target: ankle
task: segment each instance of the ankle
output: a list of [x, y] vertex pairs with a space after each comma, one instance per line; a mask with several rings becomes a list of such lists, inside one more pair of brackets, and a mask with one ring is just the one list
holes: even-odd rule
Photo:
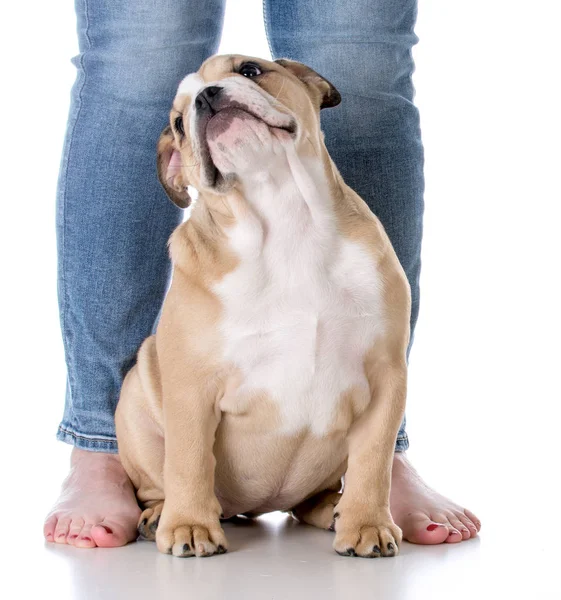
[[87, 464], [90, 465], [94, 464], [99, 465], [121, 465], [120, 459], [118, 455], [119, 454], [111, 453], [90, 451], [74, 447], [71, 453], [71, 467], [74, 467]]

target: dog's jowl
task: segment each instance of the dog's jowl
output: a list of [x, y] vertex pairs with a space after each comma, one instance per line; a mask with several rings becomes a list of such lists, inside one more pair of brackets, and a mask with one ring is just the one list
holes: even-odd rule
[[406, 398], [406, 352], [409, 336], [410, 295], [407, 281], [382, 226], [363, 201], [343, 180], [327, 152], [320, 127], [320, 109], [334, 107], [342, 100], [333, 85], [305, 65], [288, 60], [270, 61], [232, 55], [212, 57], [181, 82], [157, 149], [158, 175], [171, 200], [183, 208], [190, 204], [188, 185], [200, 191], [190, 219], [177, 228], [170, 241], [173, 277], [156, 333], [142, 343], [136, 364], [125, 378], [116, 416], [120, 456], [144, 509], [138, 528], [143, 537], [155, 540], [160, 551], [178, 556], [206, 556], [225, 552], [228, 544], [219, 520], [239, 514], [255, 515], [276, 510], [291, 511], [300, 521], [335, 531], [334, 548], [340, 554], [365, 557], [392, 556], [398, 552], [402, 534], [390, 516], [389, 497], [392, 457]]

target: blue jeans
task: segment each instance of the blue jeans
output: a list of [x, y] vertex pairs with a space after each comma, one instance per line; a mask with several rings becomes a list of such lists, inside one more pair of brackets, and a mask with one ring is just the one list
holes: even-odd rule
[[[123, 377], [134, 362], [137, 349], [154, 327], [171, 273], [165, 243], [183, 216], [166, 197], [156, 177], [155, 144], [166, 123], [178, 82], [219, 48], [225, 0], [75, 0], [80, 52], [72, 61], [77, 68], [58, 183], [57, 211], [59, 307], [67, 368], [66, 409], [56, 437], [83, 449], [116, 453], [114, 414]], [[416, 0], [351, 0], [335, 2], [312, 0], [264, 0], [266, 29], [273, 57], [287, 57], [306, 63], [331, 81], [343, 95], [340, 107], [323, 110], [322, 119], [328, 149], [345, 179], [367, 202], [385, 226], [411, 284], [413, 303], [411, 322], [413, 332], [418, 312], [423, 203], [423, 151], [411, 77], [414, 67], [411, 50], [415, 42]], [[397, 438], [397, 452], [409, 447], [404, 422]]]

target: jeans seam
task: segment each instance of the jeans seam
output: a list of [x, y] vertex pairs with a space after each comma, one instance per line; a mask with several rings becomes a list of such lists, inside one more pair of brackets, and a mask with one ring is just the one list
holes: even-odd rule
[[58, 430], [76, 439], [80, 439], [92, 442], [109, 443], [116, 442], [117, 438], [112, 436], [102, 437], [90, 436], [82, 434], [77, 433], [60, 425]]
[[[62, 333], [66, 349], [67, 378], [70, 396], [72, 399], [75, 386], [72, 365], [72, 353], [70, 349], [71, 345], [70, 337], [68, 332], [66, 316], [69, 308], [66, 267], [67, 269], [66, 251], [67, 207], [67, 193], [68, 165], [70, 158], [74, 140], [74, 133], [82, 108], [82, 94], [86, 81], [86, 72], [84, 62], [84, 52], [80, 52], [80, 69], [83, 77], [81, 85], [77, 95], [78, 101], [78, 107], [73, 121], [72, 128], [69, 136], [68, 149], [64, 166], [64, 189], [62, 199], [62, 221], [61, 244], [62, 262], [61, 275], [62, 289], [61, 326]], [[84, 0], [85, 30], [85, 36], [89, 50], [92, 45], [89, 36], [89, 32], [90, 22], [88, 12], [88, 0]]]

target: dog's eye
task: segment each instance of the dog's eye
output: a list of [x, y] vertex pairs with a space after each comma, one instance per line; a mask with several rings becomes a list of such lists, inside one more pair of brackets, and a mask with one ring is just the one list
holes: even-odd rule
[[178, 133], [183, 136], [185, 133], [183, 123], [183, 116], [179, 116], [175, 119], [174, 124], [175, 128]]
[[262, 70], [257, 64], [253, 63], [243, 63], [239, 69], [239, 73], [245, 77], [251, 78], [262, 74]]

